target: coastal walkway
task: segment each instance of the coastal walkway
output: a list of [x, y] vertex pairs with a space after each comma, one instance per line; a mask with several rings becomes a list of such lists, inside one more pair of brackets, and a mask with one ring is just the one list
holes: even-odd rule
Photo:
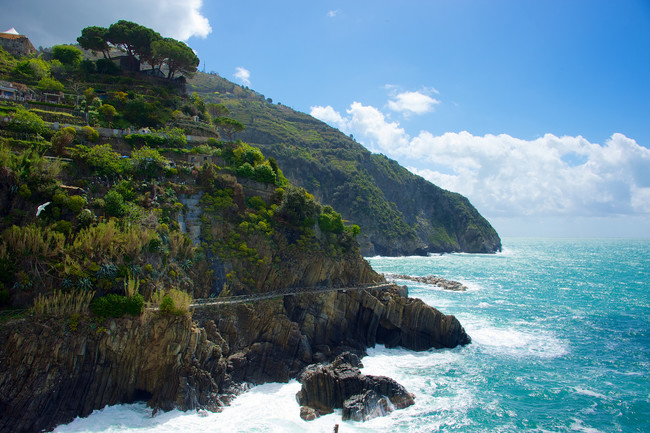
[[374, 283], [359, 285], [351, 287], [341, 287], [325, 286], [305, 287], [287, 288], [275, 291], [245, 295], [219, 297], [215, 298], [202, 298], [194, 299], [193, 303], [188, 307], [192, 308], [199, 308], [209, 306], [226, 305], [240, 303], [250, 302], [281, 297], [291, 295], [321, 293], [336, 291], [361, 290], [368, 290], [388, 288], [396, 285], [391, 282], [376, 284], [378, 283]]
[[[335, 291], [366, 290], [381, 289], [395, 286], [394, 282], [387, 282], [385, 283], [372, 283], [359, 285], [351, 287], [318, 286], [310, 287], [303, 287], [287, 288], [269, 292], [244, 295], [194, 299], [189, 308], [193, 309], [211, 306], [219, 306], [258, 301], [262, 300], [282, 297], [292, 295], [322, 293]], [[0, 311], [0, 319], [4, 318], [8, 318], [14, 315], [20, 315], [26, 313], [31, 310], [25, 309], [10, 310]], [[149, 310], [155, 311], [159, 308], [145, 308]]]

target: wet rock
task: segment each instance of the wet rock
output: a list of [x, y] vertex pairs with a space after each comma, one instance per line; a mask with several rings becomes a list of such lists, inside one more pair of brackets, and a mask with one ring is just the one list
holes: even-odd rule
[[364, 393], [355, 395], [349, 398], [343, 403], [342, 420], [365, 421], [374, 418], [386, 415], [392, 411], [391, 406], [386, 398], [379, 395], [375, 390], [369, 390]]
[[437, 276], [433, 275], [423, 276], [412, 276], [404, 274], [383, 274], [386, 278], [392, 281], [397, 280], [406, 280], [418, 282], [426, 284], [433, 285], [440, 287], [446, 290], [455, 291], [466, 291], [467, 287], [458, 281], [450, 280]]
[[362, 375], [360, 369], [362, 365], [358, 356], [347, 352], [338, 356], [331, 364], [325, 365], [320, 364], [308, 366], [299, 378], [303, 386], [296, 396], [299, 404], [308, 409], [301, 409], [301, 417], [307, 421], [320, 414], [332, 413], [334, 409], [343, 409], [343, 419], [362, 421], [385, 415], [396, 409], [401, 409], [414, 404], [414, 396], [403, 387], [392, 379], [381, 376]]

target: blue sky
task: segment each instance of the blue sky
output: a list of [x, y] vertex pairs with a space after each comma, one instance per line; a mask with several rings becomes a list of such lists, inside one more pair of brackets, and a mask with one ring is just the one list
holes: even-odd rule
[[467, 196], [504, 236], [650, 236], [650, 0], [601, 1], [461, 1], [281, 1], [119, 0], [94, 2], [25, 0], [10, 4], [0, 20], [0, 32], [11, 26], [30, 37], [36, 46], [74, 42], [84, 26], [107, 25], [124, 18], [152, 27], [162, 34], [186, 40], [202, 60], [201, 69], [213, 71], [295, 109], [309, 113], [353, 136], [372, 151], [383, 153], [436, 184]]

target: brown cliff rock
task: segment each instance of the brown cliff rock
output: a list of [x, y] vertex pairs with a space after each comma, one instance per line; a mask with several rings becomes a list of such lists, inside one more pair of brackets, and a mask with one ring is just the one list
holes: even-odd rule
[[430, 348], [454, 347], [470, 343], [471, 340], [455, 316], [445, 315], [418, 299], [408, 298], [406, 288], [394, 286], [391, 290], [356, 290], [331, 292], [317, 296], [304, 295], [285, 297], [285, 306], [289, 317], [299, 325], [302, 331], [313, 345], [326, 345], [330, 347], [346, 346], [357, 349], [383, 344], [389, 347], [401, 346], [413, 350], [426, 350]]
[[203, 407], [215, 410], [221, 405], [218, 396], [218, 388], [213, 378], [222, 375], [226, 367], [221, 357], [221, 348], [207, 340], [205, 330], [194, 325], [188, 317], [164, 317], [108, 320], [103, 326], [92, 329], [90, 323], [81, 323], [74, 332], [61, 318], [42, 321], [31, 318], [5, 324], [0, 329], [0, 366], [0, 377], [0, 432], [30, 432], [50, 429], [77, 416], [85, 416], [105, 406], [145, 399], [151, 407], [168, 410], [173, 408], [188, 409]]
[[[395, 287], [383, 290], [342, 290], [316, 294], [293, 295], [256, 302], [198, 308], [194, 310], [193, 317], [155, 316], [151, 313], [138, 318], [105, 320], [100, 326], [84, 320], [73, 331], [65, 319], [22, 319], [9, 322], [0, 327], [0, 432], [27, 432], [48, 429], [108, 405], [144, 400], [153, 408], [167, 410], [174, 408], [217, 410], [247, 383], [259, 384], [271, 381], [287, 381], [315, 362], [327, 361], [348, 350], [363, 356], [366, 348], [378, 344], [424, 350], [433, 347], [451, 347], [471, 341], [454, 316], [446, 316], [419, 300], [406, 298], [406, 289]], [[380, 384], [376, 394], [359, 391], [349, 405], [356, 412], [350, 419], [362, 419], [372, 413], [381, 413], [387, 388]]]

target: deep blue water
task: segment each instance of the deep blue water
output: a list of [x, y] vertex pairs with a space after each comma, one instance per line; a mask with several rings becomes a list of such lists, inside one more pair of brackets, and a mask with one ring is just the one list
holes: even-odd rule
[[366, 423], [341, 422], [339, 414], [329, 415], [311, 423], [301, 421], [294, 396], [300, 386], [296, 383], [262, 385], [243, 395], [222, 413], [205, 416], [174, 411], [151, 418], [151, 411], [141, 404], [110, 407], [60, 428], [60, 432], [167, 431], [206, 432], [220, 431], [293, 432], [310, 431], [331, 432], [334, 424], [340, 424], [340, 432], [402, 431], [415, 432], [571, 432], [650, 432], [650, 240], [602, 240], [504, 239], [504, 253], [493, 255], [454, 254], [428, 257], [370, 258], [370, 263], [379, 272], [408, 274], [418, 276], [433, 274], [462, 282], [470, 288], [465, 292], [453, 292], [423, 284], [407, 282], [411, 296], [418, 297], [447, 314], [456, 315], [472, 338], [472, 344], [461, 348], [416, 353], [401, 349], [373, 348], [364, 360], [365, 373], [392, 376], [417, 396], [415, 406]]

